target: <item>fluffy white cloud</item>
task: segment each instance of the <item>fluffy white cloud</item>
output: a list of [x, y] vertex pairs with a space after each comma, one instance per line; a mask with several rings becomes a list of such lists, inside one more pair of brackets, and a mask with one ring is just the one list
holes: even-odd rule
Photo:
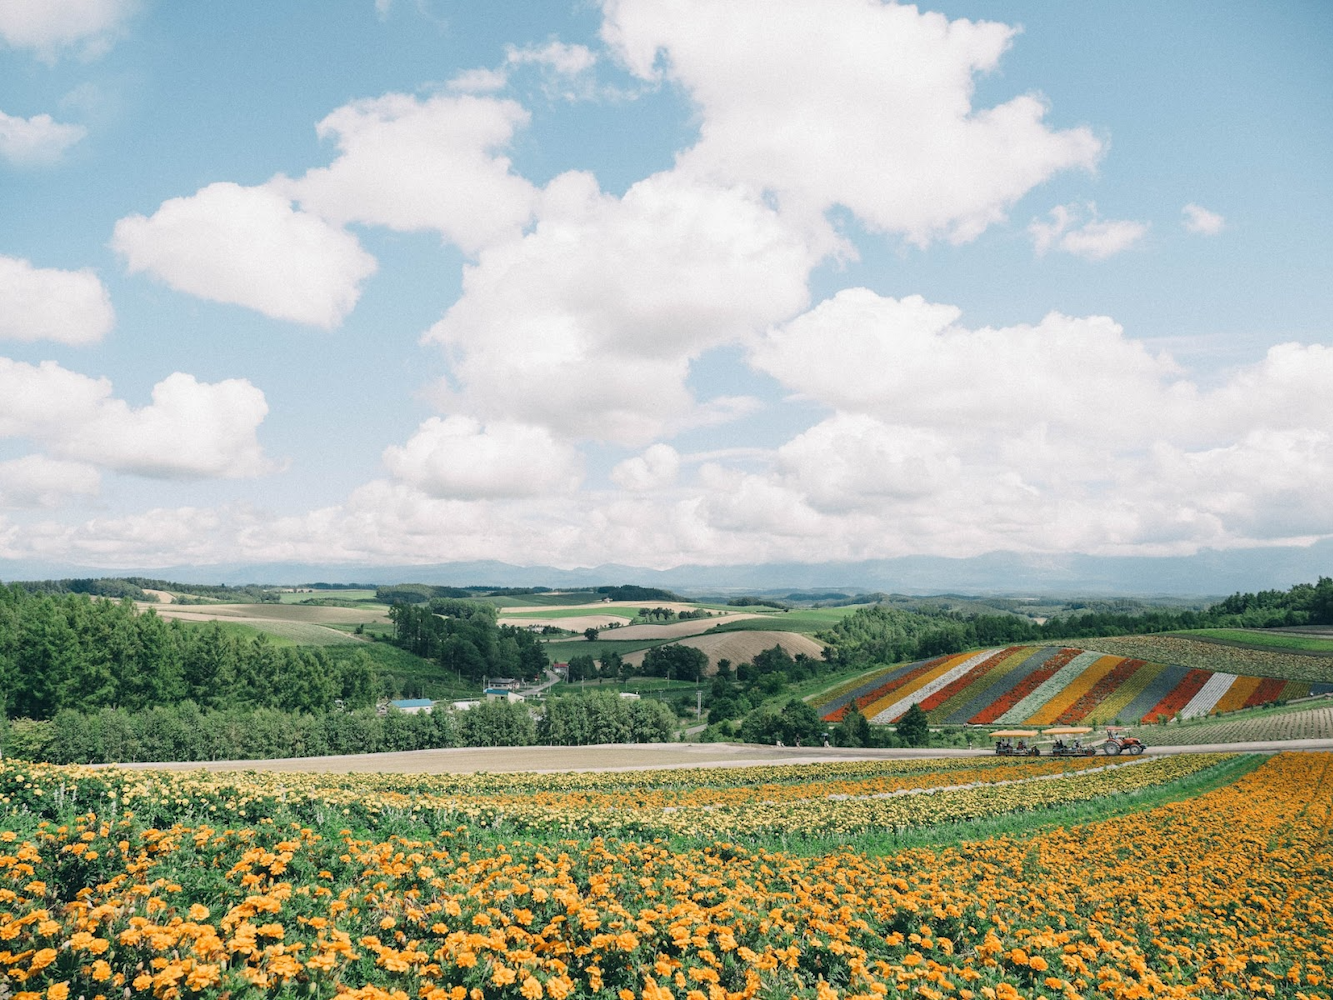
[[524, 237], [486, 249], [465, 273], [463, 295], [425, 337], [447, 349], [458, 388], [445, 395], [441, 406], [485, 417], [550, 426], [567, 437], [589, 437], [637, 445], [715, 416], [695, 403], [685, 384], [691, 360], [709, 348], [748, 336], [805, 306], [807, 274], [828, 246], [794, 229], [750, 190], [692, 183], [675, 173], [658, 174], [633, 185], [621, 199], [603, 194], [589, 175], [573, 173], [557, 177], [544, 192], [536, 229]]
[[959, 20], [873, 0], [790, 0], [777, 9], [766, 0], [671, 0], [606, 0], [603, 37], [634, 74], [649, 80], [663, 75], [685, 88], [701, 108], [700, 142], [680, 158], [681, 168], [729, 181], [756, 184], [780, 194], [784, 208], [807, 211], [845, 205], [874, 230], [901, 234], [919, 245], [941, 237], [960, 243], [974, 238], [1028, 191], [1060, 170], [1094, 167], [1103, 145], [1087, 128], [1053, 130], [1044, 123], [1046, 108], [1039, 96], [1023, 95], [992, 108], [973, 108], [974, 75], [994, 70], [1016, 31], [1007, 25]]
[[509, 46], [506, 50], [506, 62], [517, 65], [532, 64], [547, 67], [561, 75], [571, 76], [586, 72], [596, 64], [596, 56], [584, 45], [569, 45], [553, 39], [544, 45], [523, 47]]
[[394, 477], [434, 497], [472, 499], [492, 497], [520, 497], [569, 492], [577, 488], [582, 478], [582, 459], [574, 448], [556, 440], [546, 428], [512, 423], [495, 423], [483, 428], [477, 421], [461, 415], [444, 419], [430, 418], [404, 446], [392, 446], [384, 452], [384, 463]]
[[776, 328], [752, 351], [753, 363], [801, 395], [845, 412], [870, 414], [890, 424], [973, 430], [984, 426], [1017, 436], [1040, 426], [1058, 426], [1102, 440], [1131, 440], [1196, 398], [1193, 387], [1172, 379], [1178, 368], [1168, 356], [1151, 354], [1142, 343], [1125, 337], [1122, 328], [1107, 317], [1070, 318], [1053, 312], [1036, 325], [971, 330], [958, 326], [959, 311], [952, 306], [929, 303], [916, 295], [896, 301], [865, 289], [847, 289], [784, 326]]
[[946, 437], [928, 429], [908, 426], [893, 427], [865, 414], [836, 414], [781, 446], [777, 455], [779, 473], [818, 509], [828, 511], [856, 510], [870, 500], [891, 502], [937, 495], [959, 479], [962, 463], [954, 451], [954, 444]]
[[376, 271], [376, 260], [363, 250], [355, 237], [312, 214], [293, 209], [290, 199], [270, 186], [248, 187], [220, 181], [199, 190], [195, 195], [166, 200], [152, 216], [131, 215], [116, 222], [111, 246], [125, 258], [130, 273], [148, 272], [176, 290], [205, 299], [244, 306], [274, 318], [328, 328], [338, 325], [357, 303], [360, 283]]
[[1182, 208], [1182, 224], [1186, 230], [1194, 234], [1211, 236], [1219, 234], [1225, 227], [1225, 218], [1220, 214], [1213, 212], [1194, 203], [1189, 203]]
[[380, 98], [354, 102], [336, 110], [317, 125], [320, 137], [336, 139], [340, 154], [330, 167], [311, 170], [298, 180], [276, 182], [305, 209], [335, 223], [360, 222], [405, 231], [435, 231], [470, 253], [507, 236], [516, 235], [531, 215], [536, 196], [533, 186], [510, 170], [510, 160], [496, 152], [508, 144], [517, 128], [527, 123], [529, 115], [514, 101], [465, 95], [439, 95], [423, 101], [405, 94], [390, 94]]
[[62, 49], [78, 46], [91, 56], [105, 49], [128, 18], [139, 6], [138, 0], [8, 0], [0, 5], [0, 38], [12, 47], [33, 49], [44, 58], [51, 58]]
[[96, 497], [100, 489], [100, 475], [94, 467], [88, 464], [53, 460], [43, 455], [30, 455], [0, 463], [0, 507], [58, 507], [72, 497]]
[[153, 386], [151, 404], [137, 409], [112, 396], [112, 383], [73, 372], [49, 361], [36, 366], [0, 357], [0, 437], [29, 438], [59, 457], [113, 470], [160, 478], [241, 477], [261, 474], [274, 470], [254, 436], [268, 409], [263, 393], [245, 380], [233, 379], [212, 384], [200, 383], [189, 374], [175, 373]]
[[657, 443], [646, 449], [643, 453], [620, 462], [610, 473], [611, 480], [624, 489], [635, 492], [663, 489], [675, 483], [680, 469], [680, 456], [674, 448], [667, 444]]
[[26, 260], [0, 255], [0, 339], [27, 341], [51, 340], [69, 344], [85, 344], [99, 341], [114, 325], [115, 315], [106, 289], [93, 271], [86, 269], [75, 272], [34, 267]]
[[47, 114], [40, 114], [30, 118], [12, 116], [0, 110], [0, 157], [16, 165], [46, 164], [58, 160], [68, 148], [85, 137], [87, 131], [83, 126], [58, 123]]
[[1147, 224], [1129, 220], [1102, 220], [1098, 218], [1095, 205], [1090, 203], [1084, 209], [1077, 205], [1057, 206], [1049, 214], [1049, 222], [1034, 218], [1027, 228], [1039, 256], [1053, 249], [1095, 261], [1104, 260], [1130, 248], [1147, 234], [1149, 228]]

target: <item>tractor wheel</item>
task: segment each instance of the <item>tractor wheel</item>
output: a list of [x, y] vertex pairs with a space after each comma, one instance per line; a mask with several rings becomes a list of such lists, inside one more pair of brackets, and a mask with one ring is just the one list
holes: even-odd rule
[[1106, 755], [1119, 755], [1121, 751], [1121, 746], [1118, 744], [1109, 743], [1104, 745], [1103, 750]]
[[1131, 752], [1135, 755], [1140, 755], [1144, 752], [1145, 748], [1142, 744], [1135, 746], [1131, 748]]

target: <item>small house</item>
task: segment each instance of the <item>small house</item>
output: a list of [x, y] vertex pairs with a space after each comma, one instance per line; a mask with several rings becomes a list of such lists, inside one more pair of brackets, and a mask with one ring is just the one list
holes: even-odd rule
[[432, 713], [434, 702], [429, 699], [398, 699], [390, 702], [390, 706], [406, 714]]

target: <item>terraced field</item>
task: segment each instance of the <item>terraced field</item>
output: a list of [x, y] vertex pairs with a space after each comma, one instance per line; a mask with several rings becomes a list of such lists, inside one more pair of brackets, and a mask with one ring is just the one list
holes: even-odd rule
[[[1050, 725], [1124, 723], [1196, 717], [1333, 691], [1333, 682], [1236, 673], [1178, 663], [1156, 662], [1108, 652], [1067, 647], [1018, 646], [956, 654], [884, 668], [811, 700], [824, 720], [838, 723], [853, 704], [875, 724], [895, 723], [912, 704], [920, 704], [934, 724], [1013, 725]], [[1217, 665], [1217, 652], [1209, 663]]]

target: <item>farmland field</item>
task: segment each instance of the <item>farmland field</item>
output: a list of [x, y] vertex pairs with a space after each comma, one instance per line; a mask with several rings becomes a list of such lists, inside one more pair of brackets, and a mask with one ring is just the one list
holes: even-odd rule
[[1320, 739], [1333, 738], [1333, 708], [1326, 704], [1314, 707], [1272, 709], [1244, 713], [1242, 718], [1217, 718], [1176, 725], [1136, 727], [1126, 731], [1152, 746], [1180, 746], [1277, 740]]
[[[1253, 656], [1298, 655], [1261, 653], [1213, 644], [1223, 654], [1206, 661], [1212, 666], [1149, 661], [1130, 654], [1116, 655], [1118, 640], [1096, 640], [1097, 650], [1050, 646], [1016, 646], [975, 650], [871, 670], [810, 699], [823, 720], [837, 724], [854, 707], [873, 723], [895, 724], [913, 703], [920, 706], [933, 724], [1024, 726], [1127, 724], [1192, 718], [1333, 692], [1333, 682], [1286, 679], [1282, 674], [1259, 674], [1257, 670], [1229, 672], [1221, 667]], [[1125, 642], [1125, 649], [1144, 651], [1175, 648]]]
[[1321, 634], [1303, 633], [1270, 629], [1220, 629], [1202, 629], [1179, 633], [1170, 633], [1186, 638], [1259, 649], [1283, 649], [1333, 657], [1333, 639]]
[[1189, 638], [1187, 634], [1155, 634], [1095, 639], [1096, 648], [1103, 652], [1205, 669], [1294, 680], [1321, 682], [1333, 681], [1333, 664], [1328, 659], [1276, 648], [1269, 650], [1249, 649]]
[[1333, 952], [1333, 875], [1322, 854], [1333, 817], [1333, 754], [1235, 757], [1188, 755], [1107, 768], [1102, 761], [882, 761], [823, 766], [585, 774], [430, 776], [163, 773], [0, 763], [0, 990], [15, 1000], [347, 996], [362, 1000], [566, 1000], [700, 1000], [879, 998], [1138, 996], [1327, 998], [1326, 965]]
[[326, 600], [352, 602], [368, 602], [373, 601], [376, 595], [376, 591], [372, 589], [346, 589], [322, 590], [310, 591], [282, 592], [278, 595], [280, 604], [302, 604], [308, 602]]

